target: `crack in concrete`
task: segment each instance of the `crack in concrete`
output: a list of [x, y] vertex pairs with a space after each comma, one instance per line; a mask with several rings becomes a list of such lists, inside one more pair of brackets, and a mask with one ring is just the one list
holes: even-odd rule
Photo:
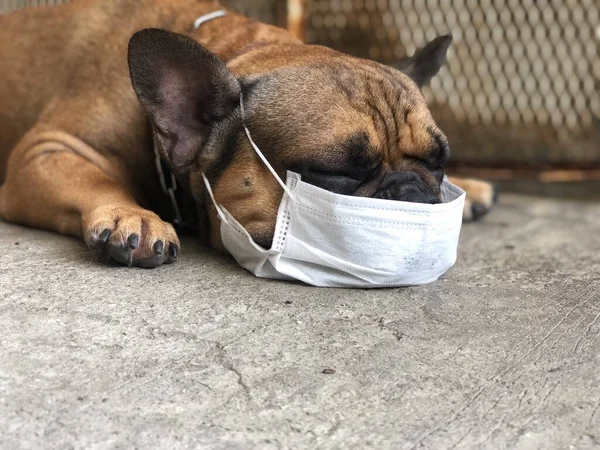
[[425, 433], [415, 442], [411, 448], [413, 450], [418, 447], [429, 437], [438, 431], [452, 423], [458, 419], [460, 415], [472, 405], [478, 398], [483, 392], [484, 388], [482, 386], [474, 396], [469, 399], [458, 409], [453, 411], [455, 413], [448, 420], [444, 420], [440, 421], [433, 427]]
[[585, 337], [589, 335], [592, 328], [598, 321], [600, 318], [600, 311], [595, 317], [591, 323], [589, 323], [585, 331], [578, 340], [573, 347], [573, 352], [577, 354], [580, 345], [584, 339]]
[[472, 430], [487, 417], [488, 414], [497, 407], [501, 400], [507, 393], [503, 393], [493, 402], [492, 406], [485, 411], [478, 419], [477, 423], [470, 426], [461, 436], [449, 449], [449, 450], [457, 448], [460, 443], [467, 437], [468, 437]]
[[222, 343], [216, 342], [215, 347], [217, 350], [217, 362], [226, 369], [235, 374], [237, 378], [237, 383], [243, 390], [249, 404], [253, 403], [253, 398], [249, 387], [244, 380], [242, 373], [236, 368], [232, 362], [227, 354], [225, 347]]
[[[491, 377], [496, 380], [498, 380], [509, 372], [522, 361], [525, 360], [543, 345], [548, 339], [571, 315], [575, 311], [579, 308], [585, 305], [595, 297], [586, 290], [590, 284], [589, 282], [584, 289], [585, 290], [584, 299], [579, 302], [568, 311], [539, 341], [535, 344], [531, 350], [521, 356], [498, 374]], [[540, 351], [545, 352], [545, 348]]]
[[595, 415], [600, 408], [600, 397], [597, 402], [595, 404], [592, 410], [586, 425], [586, 429], [590, 428]]
[[384, 321], [384, 318], [380, 318], [378, 322], [378, 326], [382, 329], [392, 333], [393, 334], [397, 341], [399, 341], [403, 339], [403, 337], [407, 336], [408, 338], [408, 335], [387, 325]]
[[266, 327], [264, 326], [266, 325], [262, 324], [260, 326], [254, 327], [248, 331], [233, 339], [229, 341], [224, 344], [222, 344], [223, 349], [240, 340], [252, 333], [253, 333], [260, 329]]
[[331, 426], [329, 430], [327, 430], [326, 435], [330, 437], [334, 435], [339, 429], [341, 424], [341, 420], [340, 419], [336, 417], [335, 419], [335, 423]]

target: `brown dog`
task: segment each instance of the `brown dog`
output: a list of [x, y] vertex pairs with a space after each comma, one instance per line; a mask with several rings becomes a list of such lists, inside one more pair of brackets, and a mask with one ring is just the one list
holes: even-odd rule
[[[323, 47], [305, 45], [284, 30], [230, 13], [192, 30], [194, 19], [221, 8], [214, 3], [194, 0], [81, 0], [60, 6], [30, 9], [0, 17], [0, 60], [4, 65], [0, 80], [0, 214], [6, 220], [83, 237], [90, 247], [103, 249], [114, 259], [124, 264], [151, 267], [177, 260], [180, 242], [172, 225], [172, 202], [162, 191], [155, 165], [154, 146], [175, 175], [181, 218], [195, 228], [215, 247], [221, 247], [218, 220], [200, 178], [202, 171], [208, 175], [218, 201], [264, 246], [270, 246], [282, 190], [253, 151], [242, 129], [239, 98], [243, 93], [247, 124], [256, 142], [283, 178], [287, 168], [300, 173], [305, 181], [338, 193], [419, 202], [438, 203], [439, 187], [450, 151], [445, 137], [433, 121], [418, 87], [439, 71], [451, 38], [438, 38], [400, 65], [402, 72], [373, 62], [351, 57]], [[453, 179], [468, 191], [466, 217], [481, 214], [491, 208], [493, 191], [487, 183]]]

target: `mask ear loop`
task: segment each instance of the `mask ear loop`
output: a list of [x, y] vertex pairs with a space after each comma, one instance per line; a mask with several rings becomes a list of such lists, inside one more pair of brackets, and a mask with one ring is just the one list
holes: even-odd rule
[[228, 223], [228, 220], [225, 215], [215, 198], [212, 189], [208, 180], [205, 174], [203, 172], [202, 175], [206, 188], [208, 192], [219, 217], [223, 222]]
[[246, 125], [245, 118], [245, 113], [243, 99], [243, 94], [240, 94], [240, 102], [242, 121], [245, 132], [253, 148], [258, 155], [282, 188], [289, 197], [294, 198], [291, 192], [270, 164], [264, 155], [255, 143], [252, 138], [249, 130]]
[[[246, 134], [250, 143], [257, 155], [258, 155], [287, 195], [293, 199], [293, 195], [286, 185], [281, 179], [251, 137], [250, 132], [245, 123], [245, 113], [243, 101], [243, 94], [240, 94], [240, 103], [242, 123]], [[228, 223], [226, 216], [217, 202], [209, 182], [205, 174], [201, 173], [207, 190], [218, 214], [220, 218], [223, 222]]]

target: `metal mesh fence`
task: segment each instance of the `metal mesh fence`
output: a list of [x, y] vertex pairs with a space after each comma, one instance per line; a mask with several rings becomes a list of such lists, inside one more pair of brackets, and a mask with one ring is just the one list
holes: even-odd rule
[[309, 5], [307, 40], [353, 54], [389, 63], [411, 53], [437, 35], [451, 33], [454, 38], [447, 65], [424, 91], [439, 124], [449, 137], [456, 160], [476, 163], [530, 163], [536, 165], [555, 163], [600, 164], [600, 2], [595, 0], [414, 0], [312, 0]]
[[21, 8], [25, 7], [64, 3], [66, 0], [0, 0], [0, 14], [5, 13]]

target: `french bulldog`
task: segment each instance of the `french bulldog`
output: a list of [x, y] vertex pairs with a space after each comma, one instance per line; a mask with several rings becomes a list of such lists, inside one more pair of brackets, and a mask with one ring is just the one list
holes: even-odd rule
[[[127, 266], [154, 267], [178, 260], [181, 242], [171, 222], [175, 219], [198, 232], [205, 244], [222, 249], [217, 213], [209, 200], [201, 175], [206, 173], [217, 199], [249, 232], [258, 244], [270, 247], [282, 190], [255, 153], [244, 132], [239, 97], [243, 97], [246, 124], [259, 147], [283, 179], [287, 169], [300, 173], [304, 181], [339, 194], [426, 203], [440, 202], [440, 186], [450, 154], [448, 141], [433, 119], [420, 90], [442, 67], [452, 37], [439, 36], [394, 68], [302, 42], [288, 31], [229, 12], [194, 29], [193, 21], [222, 7], [211, 1], [185, 0], [77, 0], [63, 5], [26, 9], [0, 17], [0, 165], [0, 216], [4, 220], [81, 237], [92, 248]], [[465, 219], [480, 217], [492, 207], [495, 190], [486, 182], [453, 178], [452, 182], [467, 190]]]

